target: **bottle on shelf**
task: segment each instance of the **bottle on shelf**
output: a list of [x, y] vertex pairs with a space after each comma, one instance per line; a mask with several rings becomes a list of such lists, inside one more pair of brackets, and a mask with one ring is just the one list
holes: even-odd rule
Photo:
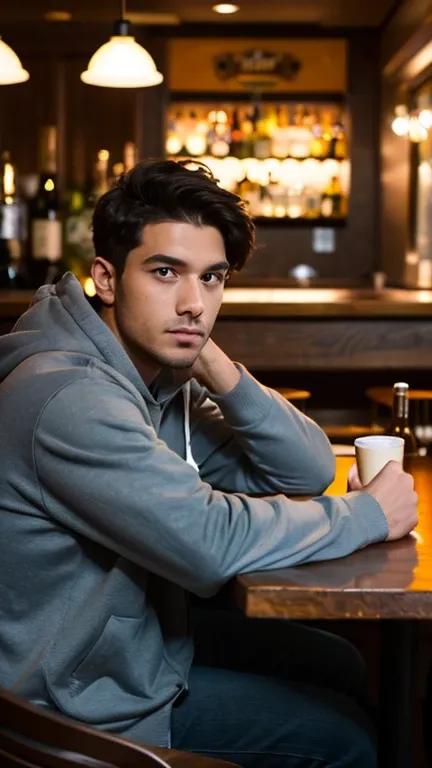
[[36, 288], [43, 284], [56, 282], [61, 275], [62, 269], [61, 259], [62, 255], [62, 225], [60, 215], [60, 208], [57, 173], [57, 131], [56, 126], [46, 126], [41, 129], [40, 140], [40, 155], [39, 164], [40, 172], [38, 189], [35, 196], [30, 202], [29, 206], [30, 226], [30, 251], [28, 263], [28, 279], [31, 287]]
[[23, 246], [25, 235], [25, 225], [24, 208], [17, 195], [16, 184], [16, 173], [9, 152], [5, 151], [2, 155], [0, 169], [0, 289], [10, 289], [25, 287], [23, 283], [22, 266]]
[[108, 176], [108, 169], [110, 154], [108, 150], [104, 149], [100, 149], [97, 153], [96, 161], [94, 166], [93, 175], [93, 183], [90, 190], [88, 198], [88, 203], [90, 208], [93, 208], [99, 198], [110, 189], [110, 184]]
[[231, 133], [228, 122], [228, 116], [224, 110], [212, 110], [209, 114], [208, 118], [211, 124], [211, 127], [208, 136], [208, 146], [209, 152], [213, 157], [220, 158], [226, 157], [229, 153], [230, 149]]
[[267, 118], [263, 108], [256, 104], [254, 111], [255, 130], [254, 145], [254, 157], [258, 159], [263, 159], [268, 158], [271, 154], [271, 147], [272, 139]]
[[336, 176], [332, 176], [323, 193], [321, 201], [321, 214], [323, 217], [334, 218], [339, 218], [344, 215], [344, 199], [340, 179]]
[[393, 436], [401, 437], [405, 441], [404, 457], [410, 457], [418, 454], [418, 448], [416, 439], [409, 425], [409, 385], [404, 382], [396, 382], [393, 388], [393, 400], [391, 421], [388, 433]]
[[310, 156], [310, 152], [313, 139], [312, 131], [311, 130], [308, 119], [308, 114], [300, 104], [296, 109], [295, 118], [295, 124], [291, 130], [291, 139], [290, 154], [293, 158], [300, 159], [304, 159]]
[[246, 157], [245, 150], [245, 143], [239, 116], [239, 112], [237, 108], [234, 108], [232, 116], [231, 133], [230, 156], [240, 159]]
[[318, 116], [315, 113], [313, 116], [313, 122], [311, 128], [312, 137], [310, 150], [310, 154], [312, 158], [320, 159], [325, 157], [327, 149], [325, 141], [323, 137], [323, 126]]
[[291, 135], [289, 124], [289, 114], [287, 105], [281, 105], [277, 114], [277, 124], [272, 136], [271, 151], [272, 156], [278, 159], [286, 159], [290, 153]]

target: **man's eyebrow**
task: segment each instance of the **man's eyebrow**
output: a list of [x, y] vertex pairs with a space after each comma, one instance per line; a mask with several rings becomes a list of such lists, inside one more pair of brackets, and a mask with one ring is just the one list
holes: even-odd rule
[[[181, 259], [166, 254], [158, 253], [142, 261], [143, 264], [155, 264], [153, 263], [162, 264], [167, 266], [180, 267], [187, 267], [188, 263]], [[229, 270], [230, 266], [229, 262], [225, 260], [222, 260], [206, 267], [203, 271], [206, 272], [224, 270]]]

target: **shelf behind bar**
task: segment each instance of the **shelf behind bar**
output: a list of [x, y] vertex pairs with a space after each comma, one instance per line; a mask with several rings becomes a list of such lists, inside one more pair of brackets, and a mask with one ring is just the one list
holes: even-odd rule
[[187, 102], [200, 103], [231, 103], [233, 102], [244, 103], [267, 102], [272, 103], [288, 102], [301, 104], [306, 103], [340, 104], [342, 105], [347, 102], [347, 94], [336, 92], [323, 93], [309, 92], [296, 93], [290, 92], [282, 92], [273, 93], [270, 91], [257, 93], [248, 91], [242, 92], [227, 91], [222, 93], [221, 92], [179, 91], [171, 91], [169, 95], [169, 103]]
[[286, 226], [312, 228], [310, 227], [339, 228], [344, 227], [347, 223], [347, 218], [315, 217], [316, 218], [302, 217], [293, 218], [285, 216], [286, 217], [273, 217], [257, 216], [252, 219], [257, 226]]

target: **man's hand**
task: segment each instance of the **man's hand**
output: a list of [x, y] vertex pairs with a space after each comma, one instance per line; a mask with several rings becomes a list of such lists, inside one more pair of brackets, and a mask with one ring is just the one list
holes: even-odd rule
[[381, 507], [387, 519], [389, 530], [388, 541], [401, 538], [414, 529], [418, 522], [417, 506], [418, 502], [418, 496], [414, 489], [414, 481], [412, 476], [402, 470], [402, 466], [397, 462], [391, 461], [377, 474], [369, 484], [363, 487], [360, 482], [356, 464], [351, 468], [348, 475], [348, 490], [364, 490], [374, 497]]
[[222, 350], [209, 338], [198, 357], [190, 369], [190, 376], [195, 378], [207, 388], [211, 392], [218, 395], [224, 395], [229, 393], [236, 385], [240, 378], [240, 373], [234, 364]]

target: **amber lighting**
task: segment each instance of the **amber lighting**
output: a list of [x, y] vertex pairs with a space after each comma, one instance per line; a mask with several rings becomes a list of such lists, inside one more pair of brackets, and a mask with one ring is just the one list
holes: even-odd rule
[[228, 3], [223, 3], [219, 4], [215, 4], [211, 9], [217, 13], [227, 15], [232, 14], [239, 11], [239, 6], [234, 4]]

